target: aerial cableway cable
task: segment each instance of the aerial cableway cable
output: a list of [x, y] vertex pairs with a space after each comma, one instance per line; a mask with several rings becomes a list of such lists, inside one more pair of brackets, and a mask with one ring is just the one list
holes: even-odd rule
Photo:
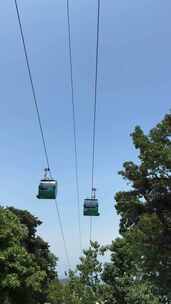
[[[97, 109], [97, 98], [98, 80], [98, 74], [99, 56], [99, 43], [100, 25], [100, 0], [98, 0], [97, 15], [97, 24], [96, 43], [96, 51], [95, 74], [94, 93], [94, 101], [93, 120], [93, 139], [92, 158], [92, 181], [91, 179], [92, 190], [93, 192], [94, 186], [94, 179], [95, 161], [95, 152], [96, 134], [96, 127]], [[90, 240], [92, 240], [92, 231], [93, 227], [92, 222], [92, 217], [90, 217]]]
[[69, 55], [70, 72], [71, 92], [72, 109], [73, 123], [74, 140], [75, 158], [75, 171], [76, 183], [77, 199], [78, 219], [79, 236], [80, 248], [82, 252], [82, 239], [81, 228], [80, 209], [80, 192], [79, 185], [78, 166], [78, 160], [77, 141], [77, 132], [76, 123], [75, 104], [74, 92], [73, 73], [72, 53], [71, 36], [71, 30], [70, 15], [70, 11], [69, 0], [67, 0], [67, 17], [68, 31], [68, 35]]
[[[31, 86], [34, 102], [38, 120], [43, 146], [45, 155], [46, 163], [50, 173], [50, 174], [52, 178], [52, 174], [51, 172], [49, 158], [47, 150], [47, 145], [44, 134], [43, 127], [40, 114], [39, 108], [36, 95], [36, 92], [33, 79], [30, 65], [29, 60], [26, 44], [24, 35], [22, 23], [20, 15], [19, 7], [17, 1], [18, 0], [14, 0], [17, 16], [20, 30], [21, 38], [23, 46], [26, 63], [27, 68], [29, 76]], [[60, 213], [57, 202], [55, 199], [55, 204], [59, 222], [60, 230], [64, 246], [64, 249], [67, 263], [69, 268], [70, 268], [70, 263], [69, 256], [66, 244], [61, 216]]]

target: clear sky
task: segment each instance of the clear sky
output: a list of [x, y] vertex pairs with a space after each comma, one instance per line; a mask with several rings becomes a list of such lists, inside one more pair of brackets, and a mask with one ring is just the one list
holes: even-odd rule
[[[119, 219], [114, 210], [114, 192], [125, 188], [125, 183], [117, 173], [125, 160], [136, 160], [137, 153], [134, 149], [129, 135], [137, 124], [141, 125], [146, 132], [158, 122], [171, 107], [171, 0], [132, 0], [128, 1], [116, 0], [101, 0], [100, 42], [96, 148], [95, 181], [100, 204], [101, 217], [94, 220], [93, 231], [94, 239], [106, 244], [117, 236]], [[38, 232], [50, 243], [52, 251], [60, 258], [59, 269], [61, 275], [66, 268], [66, 262], [54, 203], [49, 201], [41, 201], [36, 199], [37, 189], [45, 164], [40, 135], [21, 43], [18, 24], [13, 0], [0, 1], [0, 98], [1, 102], [0, 115], [0, 157], [1, 161], [0, 198], [3, 205], [12, 205], [18, 208], [27, 209], [42, 220], [43, 224]], [[68, 42], [67, 35], [66, 0], [18, 0], [24, 29], [35, 86], [46, 137], [52, 170], [59, 183], [58, 202], [62, 217], [67, 244], [72, 266], [78, 261], [79, 251], [74, 160], [71, 96], [69, 77]], [[81, 199], [81, 206], [85, 197], [90, 193], [92, 140], [93, 96], [93, 91], [95, 67], [95, 47], [97, 0], [70, 0], [75, 97], [78, 134], [79, 175]], [[81, 217], [84, 248], [88, 245], [89, 233], [89, 219]]]

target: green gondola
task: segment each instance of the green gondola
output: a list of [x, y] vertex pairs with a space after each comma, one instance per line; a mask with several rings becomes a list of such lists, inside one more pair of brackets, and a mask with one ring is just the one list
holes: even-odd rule
[[57, 181], [49, 178], [48, 175], [49, 169], [45, 169], [45, 174], [43, 179], [41, 180], [39, 185], [37, 198], [40, 199], [56, 199], [57, 193]]
[[98, 199], [96, 199], [96, 197], [95, 193], [96, 189], [94, 187], [92, 190], [92, 194], [91, 199], [85, 199], [84, 202], [84, 210], [83, 212], [84, 216], [99, 216], [100, 214], [99, 215], [99, 210]]
[[98, 200], [96, 199], [85, 199], [84, 202], [84, 216], [98, 216], [100, 215], [98, 209]]

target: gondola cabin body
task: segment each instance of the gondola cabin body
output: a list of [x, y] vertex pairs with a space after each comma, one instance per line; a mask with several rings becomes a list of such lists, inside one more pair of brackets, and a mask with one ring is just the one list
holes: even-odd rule
[[57, 181], [49, 177], [50, 173], [50, 169], [49, 168], [45, 168], [44, 173], [44, 178], [41, 180], [39, 185], [37, 198], [42, 199], [56, 199], [57, 191]]
[[98, 200], [96, 199], [90, 198], [92, 199], [85, 199], [84, 202], [84, 216], [98, 216], [100, 215], [98, 209]]
[[42, 199], [56, 199], [57, 191], [57, 181], [48, 179], [45, 179], [41, 180], [41, 181], [39, 186], [37, 198]]
[[56, 199], [57, 191], [57, 182], [53, 180], [41, 180], [39, 187], [38, 192], [37, 198], [42, 199]]

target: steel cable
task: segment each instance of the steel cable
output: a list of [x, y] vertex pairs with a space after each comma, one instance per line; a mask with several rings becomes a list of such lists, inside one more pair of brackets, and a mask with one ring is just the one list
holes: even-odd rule
[[68, 36], [69, 54], [70, 72], [71, 92], [72, 109], [73, 123], [74, 141], [75, 161], [75, 173], [76, 183], [77, 199], [77, 203], [78, 221], [79, 237], [80, 249], [82, 252], [82, 239], [81, 228], [80, 209], [80, 193], [79, 184], [78, 165], [78, 160], [77, 141], [76, 122], [75, 105], [75, 101], [73, 77], [73, 71], [72, 54], [71, 35], [70, 13], [69, 1], [70, 0], [67, 0], [67, 14], [68, 32]]
[[[20, 30], [21, 38], [23, 46], [26, 63], [27, 68], [29, 76], [31, 86], [34, 102], [38, 120], [39, 125], [40, 129], [41, 136], [43, 144], [44, 151], [45, 155], [46, 162], [48, 169], [49, 169], [51, 178], [52, 178], [52, 174], [51, 172], [49, 158], [47, 150], [47, 145], [44, 134], [42, 122], [37, 99], [36, 94], [36, 92], [32, 75], [29, 59], [26, 44], [23, 29], [19, 8], [17, 0], [14, 0], [17, 16]], [[64, 249], [67, 263], [69, 268], [70, 268], [70, 264], [68, 251], [67, 249], [66, 242], [64, 234], [63, 226], [61, 217], [58, 205], [56, 200], [55, 199], [55, 204], [59, 222], [60, 230], [62, 238], [64, 245]]]
[[[94, 107], [93, 114], [94, 112], [93, 119], [93, 141], [92, 158], [92, 190], [94, 187], [94, 179], [95, 161], [95, 151], [96, 133], [96, 128], [97, 110], [97, 93], [98, 77], [98, 73], [99, 55], [99, 43], [100, 25], [100, 0], [98, 0], [97, 22], [97, 26], [96, 43], [96, 61], [95, 66], [96, 64], [95, 71], [95, 76], [94, 95]], [[92, 238], [92, 230], [93, 228], [92, 217], [90, 217], [90, 241]]]

